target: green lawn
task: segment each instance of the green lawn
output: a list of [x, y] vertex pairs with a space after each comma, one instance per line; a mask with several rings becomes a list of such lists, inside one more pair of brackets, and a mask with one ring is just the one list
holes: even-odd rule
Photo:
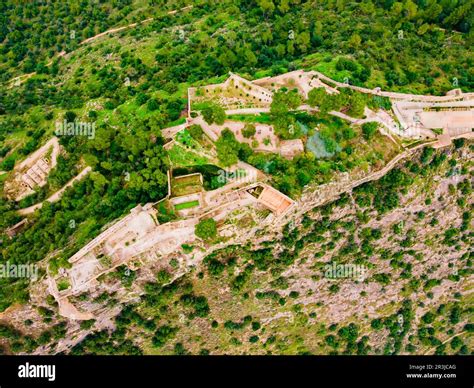
[[199, 206], [199, 201], [197, 200], [193, 200], [195, 201], [191, 201], [182, 203], [175, 205], [175, 209], [179, 211], [180, 210], [186, 209], [194, 207]]

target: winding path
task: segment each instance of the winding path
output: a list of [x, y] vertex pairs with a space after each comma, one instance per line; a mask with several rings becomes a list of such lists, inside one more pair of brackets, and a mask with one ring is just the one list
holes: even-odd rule
[[44, 201], [40, 203], [31, 206], [23, 209], [19, 209], [18, 212], [21, 215], [25, 215], [33, 213], [35, 210], [40, 209], [45, 201], [53, 203], [59, 200], [63, 194], [65, 190], [73, 185], [76, 181], [80, 180], [91, 171], [91, 167], [89, 166], [81, 171], [78, 175], [73, 178], [67, 183], [59, 190], [53, 194]]
[[[128, 29], [133, 28], [137, 26], [154, 20], [154, 18], [149, 18], [142, 21], [129, 24], [125, 26], [113, 28], [86, 39], [80, 42], [79, 45], [82, 45], [90, 43], [101, 37]], [[23, 74], [13, 78], [4, 83], [9, 85], [8, 88], [21, 85], [22, 83], [36, 74], [36, 72], [30, 72], [32, 73]], [[66, 55], [66, 51], [61, 51], [45, 65], [49, 67], [53, 63], [55, 59], [58, 59]], [[174, 10], [167, 12], [167, 15], [174, 15], [179, 11], [183, 11], [194, 7], [191, 5], [182, 8], [178, 10]]]

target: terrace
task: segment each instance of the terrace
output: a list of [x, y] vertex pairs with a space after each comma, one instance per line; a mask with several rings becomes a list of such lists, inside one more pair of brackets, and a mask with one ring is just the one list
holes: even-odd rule
[[177, 177], [172, 177], [170, 182], [171, 186], [171, 197], [177, 197], [184, 196], [200, 192], [203, 190], [203, 176], [199, 173], [195, 173], [191, 174]]

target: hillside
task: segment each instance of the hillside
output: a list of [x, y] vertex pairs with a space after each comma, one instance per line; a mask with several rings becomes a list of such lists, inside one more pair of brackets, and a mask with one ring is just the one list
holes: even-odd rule
[[18, 2], [6, 0], [0, 6], [0, 268], [23, 265], [36, 270], [34, 277], [0, 275], [0, 351], [9, 354], [268, 354], [472, 354], [472, 181], [474, 70], [472, 52], [474, 7], [471, 1], [416, 0], [314, 1], [291, 0], [187, 1], [120, 0], [112, 2]]

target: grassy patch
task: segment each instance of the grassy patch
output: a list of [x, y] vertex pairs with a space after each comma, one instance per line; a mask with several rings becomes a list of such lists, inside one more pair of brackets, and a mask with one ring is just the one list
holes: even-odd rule
[[174, 196], [179, 196], [186, 195], [198, 192], [202, 190], [202, 186], [201, 181], [199, 175], [193, 175], [189, 176], [172, 178], [171, 183], [171, 191]]
[[185, 149], [182, 145], [175, 144], [168, 152], [169, 157], [171, 162], [173, 166], [182, 167], [197, 165], [203, 165], [209, 162], [207, 158], [192, 151]]
[[259, 115], [230, 115], [229, 114], [228, 119], [236, 121], [246, 122], [261, 123], [269, 123], [271, 122], [271, 118], [269, 114], [264, 113], [260, 113]]
[[198, 200], [193, 200], [195, 201], [191, 201], [178, 204], [175, 205], [175, 209], [179, 211], [180, 210], [182, 210], [192, 208], [200, 205]]

